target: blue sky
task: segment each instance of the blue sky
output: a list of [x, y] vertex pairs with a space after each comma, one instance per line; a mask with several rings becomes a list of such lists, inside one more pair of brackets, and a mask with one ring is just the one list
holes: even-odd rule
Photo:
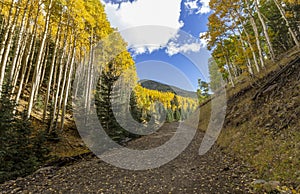
[[125, 40], [129, 43], [128, 50], [131, 52], [136, 64], [139, 79], [148, 79], [162, 82], [170, 85], [174, 85], [183, 89], [196, 91], [198, 79], [209, 81], [207, 62], [210, 56], [210, 52], [206, 48], [205, 40], [200, 39], [199, 36], [207, 30], [207, 21], [210, 11], [208, 6], [209, 0], [101, 0], [105, 5], [105, 11], [112, 26], [118, 29]]

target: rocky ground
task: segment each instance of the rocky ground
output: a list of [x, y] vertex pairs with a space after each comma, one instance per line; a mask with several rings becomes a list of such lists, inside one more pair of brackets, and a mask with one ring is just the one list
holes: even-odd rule
[[[66, 165], [62, 167], [52, 166], [40, 169], [32, 175], [7, 182], [0, 186], [1, 193], [223, 193], [250, 193], [249, 187], [253, 179], [253, 170], [246, 164], [237, 160], [234, 157], [224, 154], [219, 146], [214, 146], [205, 156], [198, 156], [198, 151], [202, 139], [204, 135], [202, 132], [197, 132], [196, 136], [189, 146], [179, 157], [167, 164], [155, 169], [142, 171], [133, 171], [121, 169], [108, 164], [93, 156], [86, 157], [70, 165]], [[176, 130], [177, 123], [170, 123], [164, 125], [157, 133], [129, 142], [129, 147], [145, 149], [147, 147], [154, 147], [162, 144], [172, 136], [172, 131]]]

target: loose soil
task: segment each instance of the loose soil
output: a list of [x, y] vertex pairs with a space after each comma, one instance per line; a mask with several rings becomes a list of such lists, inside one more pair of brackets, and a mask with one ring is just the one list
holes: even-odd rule
[[[133, 171], [121, 169], [108, 164], [93, 156], [83, 158], [70, 165], [59, 167], [46, 167], [27, 177], [7, 182], [0, 186], [1, 193], [223, 193], [248, 193], [250, 183], [254, 180], [251, 176], [253, 170], [245, 163], [239, 161], [235, 158], [226, 154], [216, 145], [204, 156], [197, 155], [204, 133], [198, 131], [194, 139], [187, 149], [176, 159], [167, 164], [155, 169], [142, 171]], [[138, 149], [143, 149], [160, 145], [170, 138], [176, 130], [177, 123], [166, 123], [159, 131], [152, 135], [143, 137], [139, 139], [129, 142], [127, 146]]]

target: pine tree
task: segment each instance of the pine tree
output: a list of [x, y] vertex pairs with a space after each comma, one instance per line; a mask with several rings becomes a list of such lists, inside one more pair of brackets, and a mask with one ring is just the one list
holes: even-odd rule
[[134, 119], [138, 122], [141, 123], [143, 121], [142, 118], [142, 110], [143, 109], [139, 108], [137, 101], [137, 97], [135, 92], [132, 92], [130, 98], [130, 111], [133, 118]]
[[36, 169], [41, 162], [45, 159], [44, 155], [48, 152], [43, 145], [44, 140], [44, 136], [42, 133], [36, 134], [33, 133], [33, 128], [31, 127], [31, 123], [26, 117], [25, 111], [21, 114], [14, 114], [16, 106], [10, 98], [10, 87], [5, 86], [0, 99], [0, 162], [0, 183], [17, 177], [26, 175]]
[[103, 128], [109, 136], [110, 136], [115, 140], [121, 139], [119, 132], [120, 131], [121, 131], [120, 127], [117, 122], [115, 118], [113, 113], [111, 101], [112, 101], [113, 97], [112, 91], [114, 82], [117, 80], [117, 77], [113, 77], [110, 73], [109, 70], [107, 73], [103, 73], [101, 77], [100, 76], [101, 84], [102, 85], [98, 85], [96, 99], [97, 111], [100, 122]]

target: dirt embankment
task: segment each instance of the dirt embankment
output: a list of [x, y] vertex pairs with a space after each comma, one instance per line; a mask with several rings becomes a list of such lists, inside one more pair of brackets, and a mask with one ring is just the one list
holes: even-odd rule
[[299, 57], [294, 57], [282, 69], [273, 72], [256, 83], [255, 88], [249, 87], [242, 90], [229, 99], [228, 106], [228, 112], [224, 128], [218, 142], [227, 153], [233, 154], [239, 158], [250, 163], [257, 171], [259, 177], [264, 180], [269, 181], [278, 181], [283, 185], [300, 190], [300, 95], [300, 61]]

